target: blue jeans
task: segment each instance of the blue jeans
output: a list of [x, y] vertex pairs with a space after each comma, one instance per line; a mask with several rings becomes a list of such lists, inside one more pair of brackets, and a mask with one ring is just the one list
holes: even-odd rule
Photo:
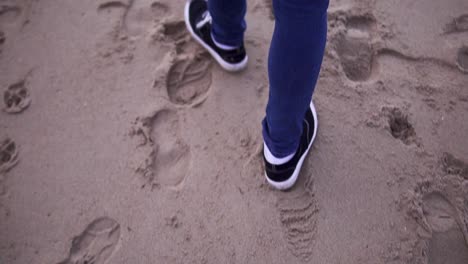
[[[329, 0], [273, 0], [273, 6], [275, 18], [275, 27], [269, 52], [268, 67], [270, 88], [269, 93], [269, 99], [266, 110], [266, 116], [262, 122], [264, 142], [275, 157], [280, 158], [290, 155], [297, 150], [301, 134], [304, 116], [309, 107], [318, 77], [325, 49], [327, 29], [327, 11]], [[212, 33], [216, 41], [225, 45], [238, 46], [242, 44], [246, 25], [244, 18], [246, 11], [246, 0], [208, 0], [209, 11], [213, 19]]]

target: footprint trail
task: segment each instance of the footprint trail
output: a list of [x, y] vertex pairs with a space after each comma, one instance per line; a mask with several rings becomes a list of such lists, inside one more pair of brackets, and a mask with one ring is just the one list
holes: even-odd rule
[[435, 192], [431, 192], [423, 197], [423, 212], [430, 227], [432, 232], [432, 235], [428, 244], [428, 264], [442, 264], [446, 263], [455, 264], [464, 264], [468, 263], [468, 245], [465, 239], [462, 231], [457, 222], [456, 210], [452, 204], [440, 194]]
[[120, 226], [118, 222], [111, 218], [107, 217], [103, 217], [97, 219], [90, 223], [82, 233], [73, 239], [69, 254], [69, 256], [64, 260], [57, 264], [105, 264], [115, 250], [120, 237]]
[[388, 110], [388, 122], [390, 129], [390, 131], [393, 137], [400, 140], [407, 145], [411, 144], [411, 143], [415, 142], [416, 138], [416, 133], [413, 126], [409, 121], [407, 115], [403, 113], [401, 109], [397, 108], [385, 109]]
[[168, 73], [166, 81], [166, 87], [170, 101], [176, 104], [191, 104], [207, 94], [211, 85], [212, 78], [211, 71], [211, 61], [206, 53], [195, 56], [183, 56], [176, 60], [176, 61], [171, 67]]
[[28, 108], [31, 102], [31, 98], [28, 89], [24, 80], [13, 84], [8, 87], [4, 93], [4, 105], [5, 103], [4, 111], [8, 113], [19, 113], [23, 111]]
[[367, 81], [371, 76], [374, 56], [374, 52], [371, 45], [371, 30], [374, 26], [375, 22], [373, 18], [366, 16], [357, 16], [348, 18], [346, 24], [346, 31], [339, 37], [336, 49], [344, 72], [347, 78], [353, 81]]
[[296, 186], [292, 191], [278, 194], [278, 199], [277, 206], [280, 216], [281, 223], [283, 228], [285, 238], [288, 243], [291, 253], [303, 261], [309, 261], [312, 257], [316, 233], [317, 233], [317, 225], [319, 208], [311, 188], [312, 188], [309, 178], [305, 183], [298, 182]]
[[143, 136], [144, 141], [142, 147], [147, 150], [148, 155], [144, 163], [137, 168], [137, 172], [141, 174], [152, 187], [157, 186], [172, 188], [177, 188], [182, 186], [188, 174], [189, 168], [191, 161], [191, 153], [189, 145], [185, 142], [180, 134], [180, 128], [179, 115], [173, 110], [167, 109], [163, 109], [138, 121], [135, 129], [135, 133]]
[[159, 112], [154, 116], [152, 126], [152, 137], [156, 145], [154, 150], [156, 151], [154, 160], [153, 169], [157, 177], [160, 184], [164, 186], [171, 186], [175, 187], [181, 184], [187, 175], [190, 162], [190, 148], [182, 139], [179, 134], [179, 121], [178, 116], [175, 112], [168, 110], [164, 110]]
[[208, 53], [202, 50], [198, 44], [193, 41], [187, 32], [184, 21], [177, 20], [175, 21], [163, 22], [156, 38], [172, 48], [173, 52], [168, 61], [161, 63], [161, 69], [158, 73], [153, 86], [160, 88], [165, 88], [169, 99], [173, 104], [189, 106], [199, 104], [205, 100], [211, 87], [212, 79], [212, 60]]
[[19, 162], [18, 153], [18, 149], [16, 144], [13, 140], [9, 138], [6, 138], [1, 141], [0, 146], [0, 173], [6, 173], [12, 168]]

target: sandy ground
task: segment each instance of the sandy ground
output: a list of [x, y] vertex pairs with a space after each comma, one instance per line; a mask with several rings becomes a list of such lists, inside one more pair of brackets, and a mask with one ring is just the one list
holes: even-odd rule
[[333, 0], [329, 10], [329, 35], [325, 60], [314, 99], [319, 113], [319, 133], [296, 187], [285, 193], [272, 190], [263, 178], [259, 147], [261, 143], [260, 125], [268, 95], [267, 54], [274, 22], [267, 0], [249, 0], [246, 46], [250, 57], [248, 69], [240, 74], [225, 73], [188, 37], [182, 18], [184, 1], [157, 0], [80, 1], [36, 0], [0, 1], [0, 91], [3, 95], [0, 129], [0, 263], [304, 263], [467, 264], [468, 258], [468, 0], [363, 1]]

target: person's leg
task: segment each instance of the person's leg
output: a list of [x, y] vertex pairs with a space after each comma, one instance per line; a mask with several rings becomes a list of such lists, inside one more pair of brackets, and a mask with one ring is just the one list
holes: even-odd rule
[[223, 45], [235, 47], [240, 47], [243, 43], [246, 26], [245, 18], [246, 10], [246, 0], [208, 0], [208, 8], [212, 18], [212, 34], [215, 41]]
[[268, 65], [270, 88], [269, 99], [266, 111], [266, 116], [263, 122], [263, 135], [267, 150], [276, 158], [290, 157], [296, 152], [303, 129], [303, 122], [305, 114], [309, 107], [314, 89], [318, 78], [325, 48], [327, 29], [327, 16], [328, 0], [273, 0], [275, 19], [275, 26], [270, 49]]

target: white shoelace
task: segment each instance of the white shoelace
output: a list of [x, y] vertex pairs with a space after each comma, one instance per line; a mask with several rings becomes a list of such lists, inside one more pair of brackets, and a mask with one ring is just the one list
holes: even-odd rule
[[205, 11], [202, 15], [202, 20], [200, 21], [196, 24], [196, 28], [199, 29], [205, 25], [206, 23], [210, 23], [212, 22], [212, 18], [208, 11]]

